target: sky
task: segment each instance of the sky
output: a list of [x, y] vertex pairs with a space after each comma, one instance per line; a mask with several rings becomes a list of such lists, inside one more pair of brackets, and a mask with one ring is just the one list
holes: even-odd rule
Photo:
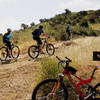
[[30, 25], [30, 23], [35, 22], [33, 23], [37, 24], [39, 23], [39, 19], [46, 18], [50, 18], [56, 15], [64, 12], [66, 8], [72, 11], [73, 12], [84, 10], [95, 10], [100, 9], [100, 0], [0, 0], [0, 33], [5, 33], [7, 28], [11, 28], [13, 30], [17, 30], [21, 28], [21, 24], [24, 23]]

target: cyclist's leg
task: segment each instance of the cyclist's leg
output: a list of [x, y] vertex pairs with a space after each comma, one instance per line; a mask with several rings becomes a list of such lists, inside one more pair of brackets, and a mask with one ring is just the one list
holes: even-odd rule
[[71, 32], [69, 30], [69, 41], [71, 38]]
[[9, 52], [9, 57], [11, 54], [11, 42], [9, 41], [7, 41], [6, 44], [9, 49], [8, 54]]
[[71, 34], [69, 30], [67, 33], [68, 35], [67, 41], [68, 40], [72, 39], [71, 38]]
[[37, 39], [37, 43], [39, 47], [40, 52], [42, 52], [42, 42], [39, 36]]

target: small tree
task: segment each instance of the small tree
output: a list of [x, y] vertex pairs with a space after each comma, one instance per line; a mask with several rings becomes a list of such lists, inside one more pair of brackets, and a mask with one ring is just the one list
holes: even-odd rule
[[29, 26], [23, 23], [21, 25], [22, 30], [23, 29], [29, 28], [27, 27]]
[[84, 20], [80, 22], [80, 26], [87, 28], [88, 28], [89, 25], [88, 24], [87, 20]]
[[41, 22], [39, 23], [42, 23], [48, 21], [46, 18], [38, 20]]
[[69, 9], [65, 9], [65, 12], [66, 14], [70, 14], [71, 12]]
[[35, 23], [33, 21], [30, 25], [32, 26], [30, 27], [35, 26]]

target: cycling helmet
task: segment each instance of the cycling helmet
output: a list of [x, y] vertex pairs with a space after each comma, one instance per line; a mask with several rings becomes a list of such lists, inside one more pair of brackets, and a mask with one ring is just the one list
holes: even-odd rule
[[41, 25], [38, 27], [41, 29], [44, 27]]
[[12, 31], [9, 27], [7, 30], [7, 32], [11, 32]]

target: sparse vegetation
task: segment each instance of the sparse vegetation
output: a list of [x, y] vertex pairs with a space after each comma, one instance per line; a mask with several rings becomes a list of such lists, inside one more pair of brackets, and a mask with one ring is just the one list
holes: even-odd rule
[[57, 77], [58, 69], [57, 60], [53, 58], [54, 59], [50, 58], [48, 59], [44, 58], [40, 61], [41, 65], [41, 70], [42, 74], [41, 72], [42, 76], [41, 74], [41, 79], [52, 78], [53, 78]]

